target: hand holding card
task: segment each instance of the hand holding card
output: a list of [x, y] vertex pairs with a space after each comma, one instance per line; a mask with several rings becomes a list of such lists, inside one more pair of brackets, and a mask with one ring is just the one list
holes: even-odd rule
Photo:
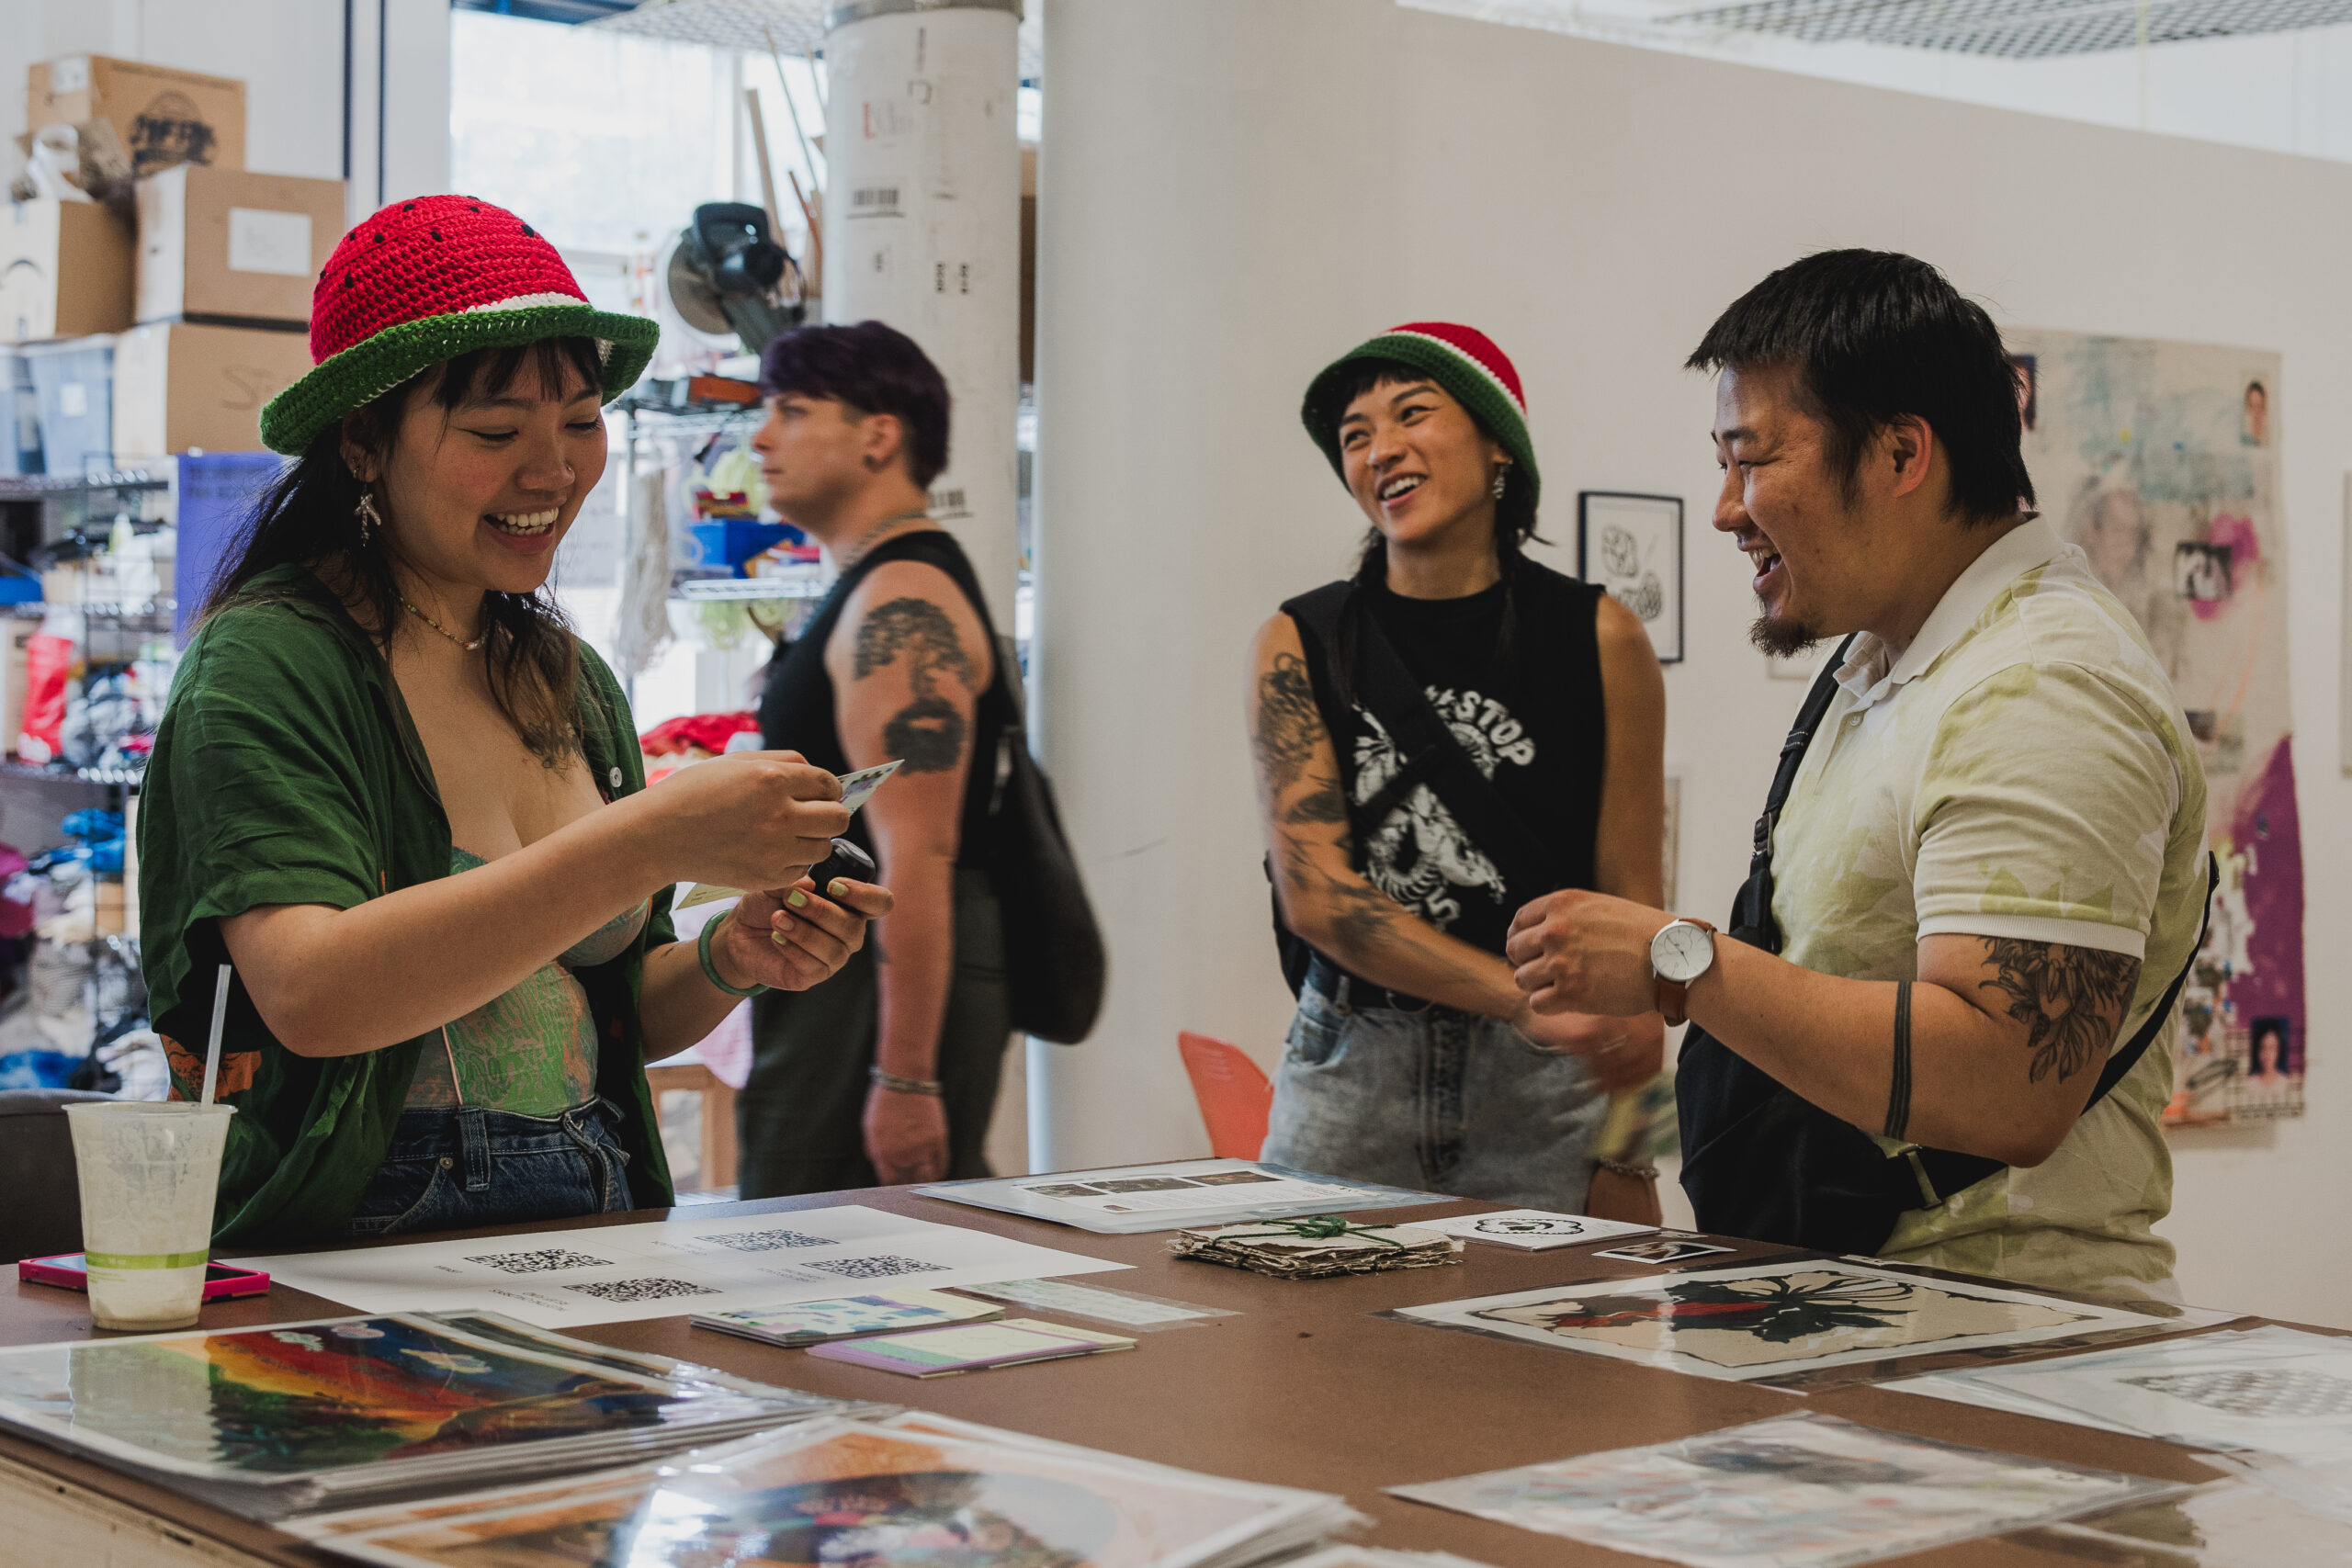
[[[820, 890], [838, 876], [855, 881], [870, 880], [875, 873], [874, 862], [852, 842], [836, 836], [831, 842], [828, 853], [811, 869], [811, 883]], [[842, 789], [841, 803], [854, 818], [858, 808], [903, 764], [903, 759], [837, 777]], [[714, 883], [700, 883], [676, 899], [673, 908], [683, 910], [718, 901], [742, 897], [743, 889]]]

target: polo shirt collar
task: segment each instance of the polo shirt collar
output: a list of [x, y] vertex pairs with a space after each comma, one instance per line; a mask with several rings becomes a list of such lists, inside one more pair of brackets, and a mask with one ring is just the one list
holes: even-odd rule
[[1836, 673], [1835, 680], [1862, 708], [1888, 699], [1900, 685], [1927, 671], [1974, 623], [1995, 598], [2015, 579], [2058, 558], [2069, 548], [2048, 522], [2037, 518], [2017, 525], [1988, 547], [1955, 579], [1899, 658], [1894, 658], [1888, 645], [1871, 632], [1860, 632]]

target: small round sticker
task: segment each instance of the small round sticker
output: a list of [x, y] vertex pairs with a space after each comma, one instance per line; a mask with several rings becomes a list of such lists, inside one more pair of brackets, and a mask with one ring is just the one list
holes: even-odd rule
[[611, 768], [609, 774], [610, 786], [618, 789], [623, 784], [623, 771], [619, 766], [616, 765]]

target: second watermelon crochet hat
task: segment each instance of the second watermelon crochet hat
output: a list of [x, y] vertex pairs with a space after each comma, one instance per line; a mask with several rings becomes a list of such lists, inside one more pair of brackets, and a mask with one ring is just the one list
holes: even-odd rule
[[594, 309], [551, 243], [514, 214], [490, 203], [461, 196], [435, 196], [394, 203], [356, 225], [341, 240], [314, 288], [310, 343], [315, 368], [265, 405], [259, 425], [264, 444], [279, 454], [301, 455], [325, 428], [431, 366], [472, 350], [514, 346], [554, 336], [583, 336], [596, 341], [603, 364], [602, 391], [607, 402], [633, 385], [650, 358], [660, 331], [654, 320]]
[[1509, 357], [1486, 335], [1473, 328], [1451, 322], [1418, 321], [1398, 326], [1362, 344], [1323, 369], [1308, 387], [1301, 414], [1308, 432], [1344, 479], [1338, 428], [1345, 411], [1337, 395], [1351, 366], [1368, 360], [1397, 361], [1426, 375], [1464, 405], [1476, 422], [1510, 453], [1517, 468], [1513, 483], [1524, 482], [1531, 506], [1540, 495], [1540, 479], [1526, 420], [1526, 405], [1518, 373]]

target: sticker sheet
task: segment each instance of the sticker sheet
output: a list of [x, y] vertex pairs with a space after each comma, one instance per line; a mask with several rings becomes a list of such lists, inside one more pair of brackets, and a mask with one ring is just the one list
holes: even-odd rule
[[1297, 1215], [1451, 1202], [1444, 1196], [1316, 1175], [1254, 1161], [1206, 1158], [1045, 1176], [982, 1179], [917, 1187], [918, 1193], [1107, 1234], [1131, 1234]]
[[2106, 1306], [2064, 1301], [1987, 1284], [1934, 1280], [1837, 1261], [1781, 1261], [1659, 1275], [1627, 1280], [1598, 1280], [1397, 1310], [1391, 1314], [1405, 1320], [1474, 1330], [1730, 1382], [1773, 1378], [1917, 1353], [2024, 1344], [2088, 1333], [2143, 1327], [2152, 1332], [2170, 1326], [2165, 1320]]
[[1836, 1568], [2015, 1529], [2182, 1490], [2165, 1483], [1889, 1432], [1826, 1416], [1802, 1414], [1750, 1423], [1674, 1442], [1611, 1451], [1436, 1483], [1388, 1488], [1396, 1495], [1547, 1534], [1701, 1568]]
[[905, 1285], [922, 1289], [1126, 1269], [1124, 1265], [854, 1205], [689, 1219], [243, 1259], [242, 1265], [269, 1271], [276, 1282], [368, 1311], [496, 1311], [547, 1327], [756, 1309], [836, 1298], [862, 1287]]

